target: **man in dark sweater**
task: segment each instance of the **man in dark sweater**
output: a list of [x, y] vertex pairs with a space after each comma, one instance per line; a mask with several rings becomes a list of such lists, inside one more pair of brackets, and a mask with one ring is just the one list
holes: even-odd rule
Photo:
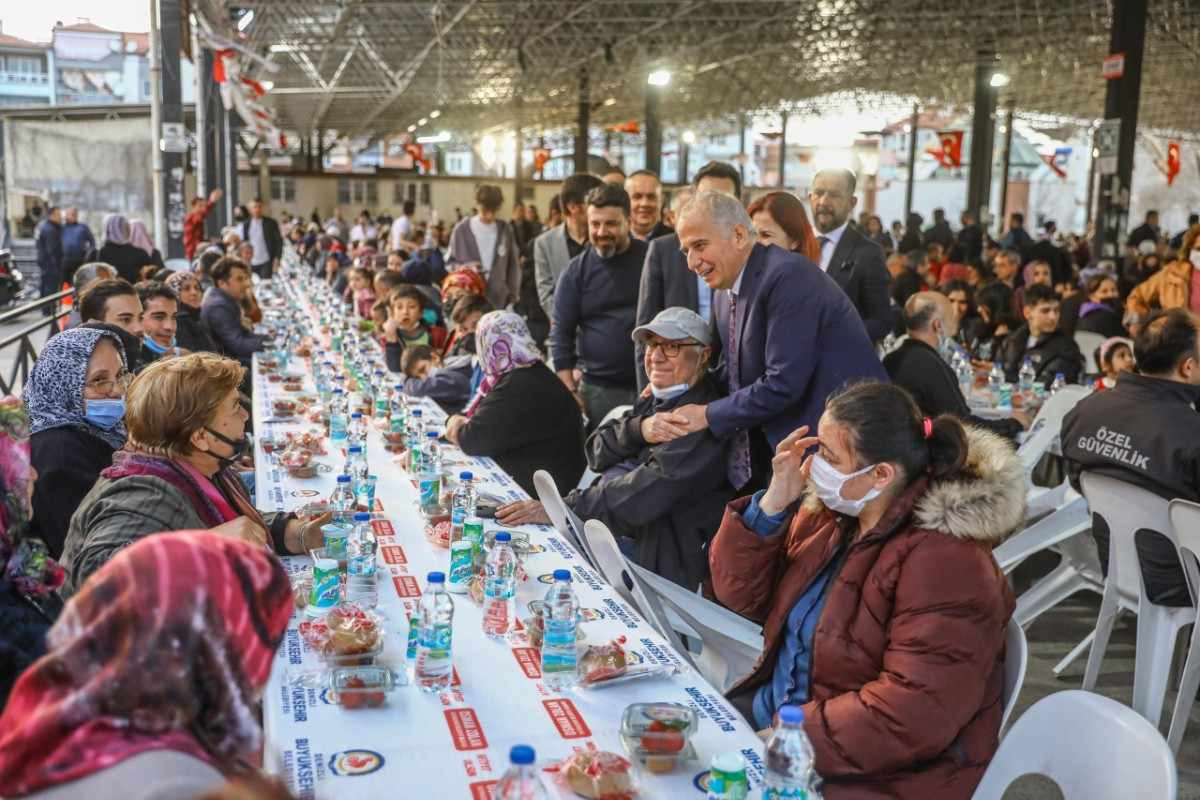
[[[551, 353], [558, 376], [577, 399], [588, 418], [588, 432], [592, 431], [614, 407], [632, 404], [636, 397], [634, 346], [630, 336], [635, 324], [640, 278], [647, 248], [646, 243], [630, 237], [630, 198], [622, 186], [607, 183], [588, 194], [589, 247], [572, 260], [558, 282], [554, 297]], [[577, 386], [573, 373], [577, 364], [584, 378]]]
[[904, 305], [903, 317], [908, 339], [884, 358], [883, 364], [892, 382], [908, 390], [923, 413], [932, 418], [945, 413], [956, 415], [965, 423], [989, 430], [1010, 439], [1029, 426], [1030, 419], [1024, 411], [1014, 410], [1011, 419], [989, 420], [972, 415], [953, 371], [940, 354], [940, 346], [943, 340], [952, 338], [955, 333], [955, 317], [949, 299], [937, 292], [927, 291], [913, 294]]

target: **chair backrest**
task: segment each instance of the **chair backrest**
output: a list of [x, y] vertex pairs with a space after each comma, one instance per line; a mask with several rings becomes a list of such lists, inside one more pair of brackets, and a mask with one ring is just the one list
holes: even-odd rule
[[1002, 733], [1014, 708], [1022, 687], [1028, 662], [1028, 644], [1023, 628], [1011, 617], [1006, 629], [1005, 646], [1004, 690], [1003, 696], [1004, 710], [1000, 729]]
[[631, 410], [633, 406], [629, 403], [624, 405], [619, 405], [611, 409], [603, 418], [597, 427], [619, 418], [624, 415], [627, 411]]
[[584, 522], [584, 537], [595, 557], [595, 565], [605, 579], [625, 601], [641, 614], [656, 630], [674, 646], [678, 642], [657, 598], [651, 599], [638, 578], [630, 569], [611, 532], [604, 523], [594, 519]]
[[596, 562], [581, 531], [576, 530], [572, 517], [563, 500], [552, 476], [546, 470], [537, 470], [533, 476], [534, 485], [540, 500], [555, 529], [569, 541], [591, 565], [595, 566]]
[[1171, 523], [1169, 535], [1178, 550], [1179, 556], [1193, 601], [1200, 597], [1200, 533], [1200, 504], [1191, 501], [1176, 499], [1168, 503], [1168, 515]]
[[973, 796], [974, 800], [1001, 800], [1007, 788], [1018, 778], [1027, 774], [1044, 775], [1057, 783], [1063, 797], [1093, 800], [1125, 800], [1133, 796], [1143, 800], [1175, 800], [1178, 784], [1175, 760], [1169, 746], [1157, 729], [1131, 708], [1096, 693], [1079, 690], [1067, 690], [1051, 694], [1028, 709], [1005, 736]]
[[1127, 603], [1136, 603], [1143, 592], [1142, 576], [1135, 544], [1135, 532], [1145, 529], [1169, 536], [1171, 525], [1168, 513], [1168, 501], [1146, 490], [1120, 480], [1094, 472], [1084, 471], [1081, 476], [1082, 492], [1092, 513], [1101, 517], [1108, 527], [1109, 533], [1108, 581], [1116, 581], [1116, 587]]
[[1091, 374], [1100, 373], [1100, 368], [1096, 361], [1095, 352], [1106, 339], [1103, 334], [1087, 331], [1077, 331], [1073, 334], [1075, 341], [1086, 361], [1086, 371]]
[[1047, 398], [1035, 417], [1025, 440], [1018, 449], [1018, 454], [1027, 475], [1031, 472], [1051, 445], [1060, 438], [1063, 418], [1081, 399], [1091, 393], [1087, 387], [1071, 384]]

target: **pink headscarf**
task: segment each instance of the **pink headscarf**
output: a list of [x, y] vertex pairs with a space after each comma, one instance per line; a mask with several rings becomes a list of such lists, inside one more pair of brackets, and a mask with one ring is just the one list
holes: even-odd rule
[[130, 224], [130, 240], [133, 245], [143, 250], [149, 255], [153, 254], [154, 244], [148, 233], [145, 224], [140, 220], [133, 220]]
[[541, 362], [542, 356], [528, 329], [524, 319], [510, 311], [499, 310], [487, 313], [480, 318], [475, 333], [478, 359], [483, 375], [483, 380], [465, 412], [466, 416], [471, 417], [480, 403], [490, 392], [503, 376], [514, 369]]

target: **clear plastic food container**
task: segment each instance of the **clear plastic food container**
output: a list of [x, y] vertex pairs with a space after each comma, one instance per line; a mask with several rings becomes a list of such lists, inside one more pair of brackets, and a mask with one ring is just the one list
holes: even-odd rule
[[620, 735], [624, 747], [632, 759], [654, 773], [667, 773], [673, 771], [679, 764], [697, 758], [690, 740], [698, 727], [698, 717], [694, 709], [677, 703], [657, 702], [653, 703], [635, 703], [626, 708], [622, 717]]

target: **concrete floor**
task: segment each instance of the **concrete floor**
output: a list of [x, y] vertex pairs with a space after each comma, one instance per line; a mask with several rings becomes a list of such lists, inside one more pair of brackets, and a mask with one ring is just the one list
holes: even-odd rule
[[[1099, 609], [1099, 596], [1082, 591], [1037, 619], [1027, 630], [1030, 654], [1025, 682], [1013, 716], [1014, 721], [1033, 703], [1056, 691], [1080, 688], [1087, 657], [1086, 652], [1059, 676], [1053, 674], [1052, 667], [1093, 629]], [[1097, 691], [1124, 704], [1131, 703], [1136, 631], [1136, 617], [1127, 614], [1120, 617], [1114, 629], [1097, 684]], [[1177, 757], [1181, 800], [1200, 800], [1200, 702], [1193, 707], [1183, 742]], [[1012, 786], [1006, 796], [1006, 800], [1054, 800], [1063, 796], [1051, 782], [1038, 778], [1025, 778]], [[1022, 563], [1013, 575], [1014, 586], [1018, 594], [1056, 564], [1057, 556], [1045, 552]], [[1166, 735], [1176, 694], [1169, 688], [1159, 730]]]

